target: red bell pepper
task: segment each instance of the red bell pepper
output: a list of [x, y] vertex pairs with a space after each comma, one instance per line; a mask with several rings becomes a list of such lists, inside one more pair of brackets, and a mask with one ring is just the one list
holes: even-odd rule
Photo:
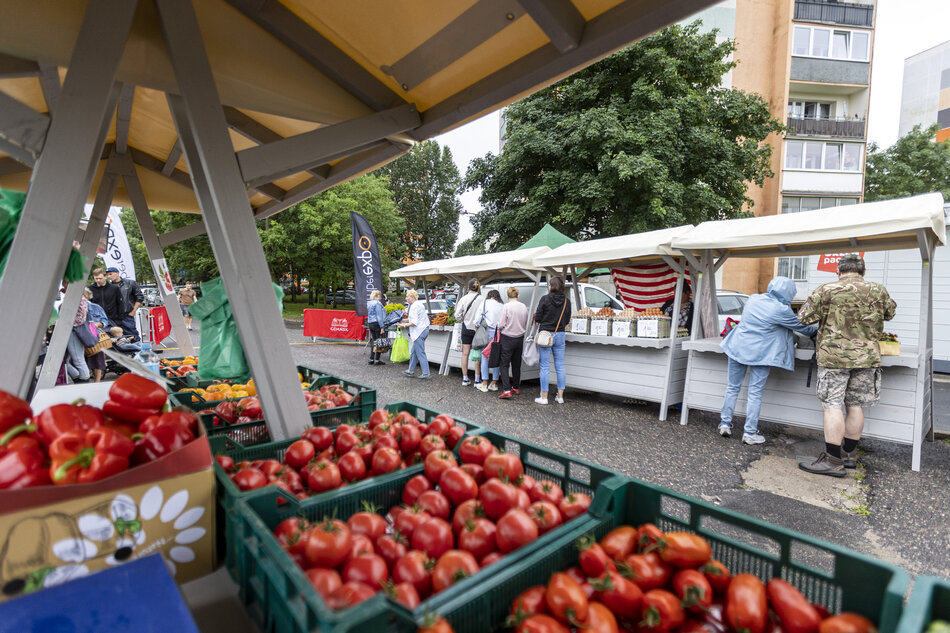
[[45, 484], [49, 483], [48, 470], [44, 467], [45, 455], [37, 448], [28, 448], [23, 448], [8, 450], [0, 457], [0, 489], [16, 489]]
[[180, 426], [189, 430], [193, 438], [197, 431], [198, 417], [190, 412], [178, 410], [174, 410], [160, 415], [153, 415], [143, 421], [138, 430], [140, 434], [146, 434], [156, 428], [164, 426]]
[[25, 423], [32, 417], [32, 411], [29, 403], [7, 392], [0, 390], [0, 433], [5, 433], [7, 430]]
[[118, 378], [109, 390], [110, 400], [118, 404], [140, 409], [150, 409], [154, 410], [161, 409], [167, 399], [167, 392], [164, 387], [153, 381], [135, 374], [127, 373]]
[[34, 420], [36, 427], [36, 438], [45, 446], [49, 446], [63, 433], [75, 430], [87, 430], [104, 425], [102, 413], [98, 408], [84, 404], [84, 400], [78, 400], [71, 404], [64, 404], [54, 405], [41, 412]]
[[108, 417], [113, 418], [122, 422], [129, 423], [137, 426], [149, 417], [158, 414], [161, 410], [158, 408], [142, 408], [129, 405], [110, 399], [103, 404], [102, 411]]
[[0, 439], [0, 456], [10, 451], [29, 449], [32, 450], [41, 450], [40, 445], [34, 434], [35, 429], [34, 425], [22, 424], [8, 430]]
[[216, 415], [229, 424], [235, 423], [241, 414], [237, 403], [232, 401], [226, 401], [218, 404], [213, 410]]
[[50, 476], [54, 484], [90, 483], [100, 480], [128, 469], [135, 446], [132, 440], [113, 430], [105, 427], [97, 427], [87, 431], [77, 430], [63, 433], [50, 445], [49, 450], [51, 461]]
[[183, 447], [194, 439], [193, 433], [185, 426], [175, 423], [171, 423], [166, 425], [156, 426], [136, 439], [132, 461], [136, 464], [141, 464], [151, 462]]

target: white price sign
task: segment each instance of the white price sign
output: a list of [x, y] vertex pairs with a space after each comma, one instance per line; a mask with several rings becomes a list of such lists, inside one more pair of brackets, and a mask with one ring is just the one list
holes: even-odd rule
[[652, 338], [659, 338], [659, 324], [657, 319], [641, 319], [637, 321], [637, 337]]
[[605, 319], [592, 319], [591, 322], [591, 330], [590, 334], [593, 336], [608, 336], [608, 321]]
[[631, 324], [630, 321], [612, 321], [612, 330], [611, 334], [615, 337], [630, 337], [630, 328]]
[[572, 318], [572, 326], [571, 324], [572, 333], [577, 334], [588, 334], [588, 328], [589, 320], [582, 318]]

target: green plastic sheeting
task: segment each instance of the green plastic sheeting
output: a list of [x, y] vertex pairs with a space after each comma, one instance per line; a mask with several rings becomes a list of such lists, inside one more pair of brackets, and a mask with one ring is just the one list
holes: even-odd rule
[[[240, 337], [223, 283], [219, 277], [201, 284], [202, 297], [188, 308], [191, 315], [201, 323], [198, 373], [200, 380], [229, 379], [241, 381], [246, 380], [250, 374]], [[274, 283], [274, 288], [281, 312], [284, 292]]]

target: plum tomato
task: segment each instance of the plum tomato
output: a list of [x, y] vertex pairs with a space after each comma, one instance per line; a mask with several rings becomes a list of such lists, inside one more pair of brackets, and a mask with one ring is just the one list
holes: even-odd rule
[[469, 436], [462, 440], [458, 449], [459, 456], [462, 462], [466, 464], [473, 464], [482, 466], [486, 457], [494, 452], [494, 447], [488, 439], [477, 436]]
[[412, 477], [406, 484], [403, 489], [402, 496], [402, 502], [408, 506], [414, 505], [421, 494], [425, 492], [433, 489], [433, 484], [424, 474], [419, 474]]
[[449, 550], [439, 558], [432, 572], [432, 581], [434, 594], [442, 591], [468, 576], [477, 573], [479, 566], [474, 557], [468, 552], [460, 550]]

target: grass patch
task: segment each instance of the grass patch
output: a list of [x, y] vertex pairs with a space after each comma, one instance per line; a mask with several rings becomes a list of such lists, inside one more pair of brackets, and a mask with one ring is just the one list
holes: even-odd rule
[[860, 505], [855, 508], [854, 511], [857, 515], [865, 517], [869, 517], [871, 513], [867, 505]]
[[304, 309], [333, 309], [351, 311], [355, 309], [355, 306], [351, 304], [333, 306], [332, 304], [327, 305], [321, 302], [317, 301], [312, 305], [308, 304], [308, 298], [304, 295], [297, 297], [297, 301], [292, 302], [288, 296], [285, 297], [283, 303], [283, 316], [286, 318], [302, 318]]

